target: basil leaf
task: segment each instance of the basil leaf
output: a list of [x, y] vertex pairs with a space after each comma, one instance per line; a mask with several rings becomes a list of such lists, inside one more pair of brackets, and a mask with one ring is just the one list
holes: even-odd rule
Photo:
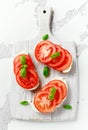
[[23, 105], [29, 105], [28, 101], [21, 101], [20, 104]]
[[51, 89], [50, 87], [50, 94], [51, 92], [54, 96], [56, 92], [56, 88], [52, 87]]
[[26, 72], [27, 74], [26, 68], [23, 67], [22, 69], [21, 67], [20, 74], [23, 78], [26, 77]]
[[51, 55], [52, 60], [53, 59], [56, 58], [60, 56], [60, 52], [57, 52]]
[[49, 37], [48, 33], [47, 35], [46, 33], [42, 38], [43, 40], [47, 40]]
[[53, 100], [56, 92], [56, 88], [52, 87], [53, 88], [50, 88], [49, 100]]
[[26, 62], [26, 57], [25, 56], [21, 56], [20, 59], [20, 63], [24, 65]]
[[53, 101], [52, 100], [54, 99], [54, 95], [52, 94], [49, 95], [49, 100]]
[[72, 106], [68, 104], [67, 104], [63, 106], [63, 108], [68, 110], [72, 109]]
[[44, 67], [43, 71], [43, 75], [46, 77], [48, 77], [50, 73], [50, 71], [49, 67]]
[[28, 66], [29, 65], [25, 64], [21, 67], [27, 68]]

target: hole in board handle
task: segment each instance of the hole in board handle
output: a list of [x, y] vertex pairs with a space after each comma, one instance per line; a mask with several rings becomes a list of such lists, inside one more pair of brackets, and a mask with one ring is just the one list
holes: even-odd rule
[[46, 10], [43, 10], [43, 13], [46, 13]]

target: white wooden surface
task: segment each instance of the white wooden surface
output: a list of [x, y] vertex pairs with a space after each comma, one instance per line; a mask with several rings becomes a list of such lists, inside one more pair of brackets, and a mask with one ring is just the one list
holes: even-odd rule
[[10, 97], [10, 101], [11, 113], [12, 117], [19, 119], [28, 120], [43, 120], [41, 121], [47, 120], [51, 121], [53, 120], [57, 120], [61, 121], [66, 120], [70, 120], [75, 119], [77, 115], [77, 111], [78, 95], [78, 70], [76, 54], [76, 48], [74, 43], [62, 43], [63, 46], [70, 51], [73, 57], [73, 66], [71, 71], [67, 74], [62, 74], [58, 72], [54, 71], [56, 70], [51, 69], [51, 73], [49, 77], [50, 78], [45, 79], [42, 74], [42, 70], [44, 66], [44, 65], [40, 64], [42, 63], [37, 62], [33, 54], [33, 51], [36, 44], [40, 41], [41, 41], [41, 37], [46, 33], [50, 34], [49, 35], [49, 39], [54, 42], [58, 44], [60, 42], [58, 41], [56, 42], [55, 38], [52, 36], [49, 30], [49, 26], [50, 20], [51, 11], [50, 9], [46, 9], [46, 14], [40, 13], [39, 18], [40, 28], [40, 32], [38, 36], [33, 40], [31, 42], [27, 41], [21, 42], [14, 45], [14, 56], [22, 51], [28, 51], [31, 55], [33, 59], [33, 61], [36, 67], [37, 71], [39, 75], [39, 77], [42, 83], [42, 86], [48, 82], [50, 80], [56, 77], [60, 77], [61, 76], [65, 77], [68, 83], [69, 87], [69, 91], [67, 99], [65, 102], [71, 104], [73, 108], [71, 111], [64, 110], [62, 106], [56, 110], [53, 114], [48, 114], [46, 115], [39, 113], [34, 112], [30, 105], [25, 107], [20, 105], [19, 102], [23, 100], [28, 100], [30, 103], [32, 99], [33, 101], [33, 92], [30, 92], [23, 89], [16, 83], [14, 74], [12, 72], [12, 83], [11, 81], [12, 91]]

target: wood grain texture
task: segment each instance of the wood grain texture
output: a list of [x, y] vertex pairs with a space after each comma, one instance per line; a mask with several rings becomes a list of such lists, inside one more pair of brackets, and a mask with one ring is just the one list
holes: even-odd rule
[[77, 110], [78, 104], [77, 106], [78, 100], [78, 67], [76, 53], [76, 47], [74, 43], [70, 43], [64, 42], [66, 43], [61, 43], [63, 47], [64, 47], [68, 50], [69, 50], [72, 55], [73, 59], [73, 65], [71, 71], [67, 74], [63, 74], [56, 71], [52, 69], [51, 70], [50, 76], [47, 78], [44, 77], [42, 73], [43, 69], [45, 65], [42, 64], [38, 62], [35, 58], [34, 53], [34, 49], [36, 45], [40, 41], [41, 41], [43, 35], [47, 33], [49, 34], [49, 40], [57, 44], [59, 44], [59, 43], [52, 35], [49, 28], [51, 13], [51, 9], [46, 9], [46, 12], [48, 13], [44, 14], [42, 13], [44, 9], [40, 9], [39, 11], [39, 15], [40, 31], [39, 35], [33, 40], [29, 41], [19, 42], [14, 45], [14, 53], [13, 51], [14, 56], [18, 54], [23, 51], [29, 52], [30, 53], [34, 64], [38, 73], [40, 81], [41, 81], [41, 86], [43, 86], [48, 82], [53, 79], [60, 77], [65, 77], [69, 87], [69, 89], [68, 96], [64, 103], [73, 105], [72, 106], [72, 110], [67, 110], [63, 109], [63, 104], [59, 107], [61, 108], [57, 108], [54, 113], [50, 114], [43, 114], [35, 112], [32, 108], [30, 104], [29, 106], [23, 106], [18, 103], [23, 100], [28, 100], [30, 103], [31, 104], [31, 102], [35, 93], [22, 89], [17, 83], [15, 79], [15, 76], [12, 71], [11, 82], [12, 91], [10, 97], [10, 101], [11, 113], [12, 117], [19, 119], [27, 120], [44, 121], [57, 121], [72, 120], [76, 118], [77, 116]]
[[31, 103], [32, 99], [33, 101], [34, 92], [32, 92], [22, 89], [17, 83], [15, 79], [15, 76], [13, 72], [11, 78], [12, 78], [11, 82], [12, 90], [10, 97], [10, 101], [11, 113], [12, 117], [19, 119], [30, 120], [60, 120], [58, 121], [70, 120], [75, 119], [77, 115], [78, 91], [78, 68], [76, 55], [76, 51], [75, 44], [73, 43], [68, 44], [66, 43], [62, 45], [71, 52], [73, 59], [73, 66], [71, 71], [67, 74], [63, 74], [56, 71], [52, 69], [51, 68], [51, 73], [49, 77], [47, 79], [43, 76], [42, 72], [44, 65], [36, 61], [35, 57], [34, 56], [31, 52], [32, 52], [33, 48], [34, 48], [32, 42], [30, 45], [29, 41], [24, 41], [26, 42], [23, 42], [15, 44], [14, 51], [14, 56], [22, 51], [26, 51], [25, 50], [31, 53], [31, 55], [37, 71], [41, 82], [41, 86], [42, 86], [51, 80], [59, 77], [65, 77], [68, 84], [69, 88], [68, 96], [64, 103], [73, 105], [72, 106], [72, 110], [67, 110], [63, 109], [63, 105], [62, 103], [61, 107], [56, 109], [54, 113], [50, 114], [44, 114], [46, 115], [39, 113], [35, 112], [32, 108], [31, 105], [27, 106], [23, 106], [19, 104], [21, 102], [19, 101], [25, 100], [29, 101]]

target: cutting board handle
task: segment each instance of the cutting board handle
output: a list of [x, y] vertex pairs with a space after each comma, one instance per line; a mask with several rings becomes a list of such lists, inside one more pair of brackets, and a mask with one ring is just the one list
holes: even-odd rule
[[38, 10], [38, 14], [39, 24], [41, 36], [42, 35], [49, 33], [50, 33], [50, 25], [51, 19], [52, 9], [50, 8], [39, 8]]

